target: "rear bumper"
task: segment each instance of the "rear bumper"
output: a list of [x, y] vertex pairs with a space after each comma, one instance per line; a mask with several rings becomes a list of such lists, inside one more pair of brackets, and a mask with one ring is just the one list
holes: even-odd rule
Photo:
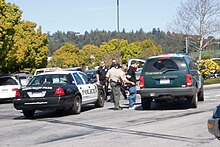
[[137, 89], [137, 94], [140, 94], [142, 98], [147, 97], [165, 97], [167, 96], [172, 97], [178, 97], [193, 96], [196, 92], [197, 94], [197, 88], [195, 87], [187, 87], [181, 88], [183, 87], [180, 87], [176, 88], [145, 88], [138, 90]]
[[72, 106], [73, 102], [73, 97], [53, 97], [49, 98], [40, 98], [18, 99], [14, 99], [13, 102], [15, 109], [20, 110], [32, 110], [49, 109], [62, 109], [67, 108]]

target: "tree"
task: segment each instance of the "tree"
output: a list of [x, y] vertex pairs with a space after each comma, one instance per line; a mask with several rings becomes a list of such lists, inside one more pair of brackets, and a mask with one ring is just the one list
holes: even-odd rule
[[79, 60], [79, 64], [83, 66], [88, 66], [88, 68], [94, 68], [94, 67], [99, 65], [99, 62], [104, 59], [102, 59], [104, 55], [101, 51], [99, 47], [91, 44], [87, 44], [89, 45], [85, 45], [81, 51], [80, 49], [78, 56]]
[[42, 33], [41, 28], [42, 27], [40, 27], [36, 29], [36, 24], [32, 22], [25, 21], [21, 21], [15, 28], [15, 34], [13, 38], [14, 43], [12, 47], [8, 52], [5, 58], [5, 65], [2, 65], [2, 68], [6, 71], [14, 72], [26, 69], [32, 69], [45, 67], [47, 66], [48, 48], [48, 42], [47, 35]]
[[9, 3], [5, 3], [5, 0], [0, 0], [0, 37], [0, 65], [1, 71], [2, 69], [4, 73], [4, 69], [1, 68], [6, 64], [5, 59], [5, 58], [10, 49], [12, 48], [13, 44], [13, 39], [15, 32], [15, 26], [19, 24], [20, 22], [22, 11], [15, 5], [13, 5]]
[[21, 21], [21, 16], [22, 12], [17, 6], [13, 4], [7, 3], [6, 4], [4, 0], [0, 0], [0, 25], [1, 23], [0, 30], [0, 67], [2, 73], [9, 73], [18, 72], [21, 70], [38, 68], [42, 67], [46, 67], [47, 63], [48, 49], [48, 42], [47, 35], [42, 33], [41, 27], [37, 28], [35, 23], [26, 21]]
[[78, 57], [79, 49], [72, 44], [67, 42], [65, 43], [64, 44], [64, 45], [53, 53], [52, 58], [49, 62], [48, 66], [52, 67], [69, 68], [73, 66], [73, 65], [75, 66], [79, 66], [79, 61]]
[[201, 60], [201, 51], [207, 47], [209, 45], [213, 43], [213, 37], [208, 39], [209, 36], [214, 36], [218, 33], [220, 32], [220, 4], [219, 0], [187, 0], [184, 2], [180, 2], [180, 7], [177, 12], [177, 16], [173, 23], [173, 27], [172, 27], [175, 32], [179, 32], [187, 35], [190, 35], [197, 38], [193, 40], [198, 40], [198, 44], [197, 48], [200, 52], [199, 60]]

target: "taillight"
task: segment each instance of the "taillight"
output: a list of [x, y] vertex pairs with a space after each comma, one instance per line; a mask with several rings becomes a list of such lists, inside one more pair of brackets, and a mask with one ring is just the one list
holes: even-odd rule
[[192, 75], [190, 74], [186, 74], [186, 87], [191, 87], [192, 85]]
[[65, 95], [64, 89], [60, 87], [58, 88], [57, 88], [54, 94], [56, 96], [60, 96]]
[[19, 92], [18, 88], [13, 88], [12, 91], [15, 91], [15, 98], [20, 98], [21, 96], [20, 92]]
[[140, 88], [144, 88], [144, 76], [140, 76], [140, 85], [139, 83], [140, 87]]

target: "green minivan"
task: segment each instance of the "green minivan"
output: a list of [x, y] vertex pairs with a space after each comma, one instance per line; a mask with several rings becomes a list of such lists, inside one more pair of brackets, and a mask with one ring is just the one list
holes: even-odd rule
[[203, 79], [200, 73], [197, 68], [196, 62], [189, 56], [184, 54], [162, 54], [164, 55], [155, 56], [151, 57], [146, 60], [140, 76], [140, 90], [137, 90], [137, 94], [141, 94], [141, 98], [142, 108], [145, 110], [150, 109], [152, 100], [153, 101], [157, 102], [168, 101], [181, 100], [185, 100], [189, 102], [190, 107], [195, 108], [197, 107], [197, 101], [204, 101]]

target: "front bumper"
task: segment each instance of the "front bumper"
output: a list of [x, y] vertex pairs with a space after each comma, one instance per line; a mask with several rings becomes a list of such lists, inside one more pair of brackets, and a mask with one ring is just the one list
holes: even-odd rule
[[49, 98], [38, 98], [18, 99], [14, 99], [13, 101], [14, 107], [18, 110], [32, 110], [49, 109], [62, 109], [67, 108], [72, 106], [73, 102], [73, 98], [71, 97], [51, 97]]
[[167, 97], [165, 96], [174, 97], [178, 97], [193, 96], [196, 92], [197, 94], [197, 88], [195, 87], [179, 87], [177, 88], [145, 88], [138, 90], [137, 89], [137, 94], [140, 94], [142, 98], [147, 97]]

